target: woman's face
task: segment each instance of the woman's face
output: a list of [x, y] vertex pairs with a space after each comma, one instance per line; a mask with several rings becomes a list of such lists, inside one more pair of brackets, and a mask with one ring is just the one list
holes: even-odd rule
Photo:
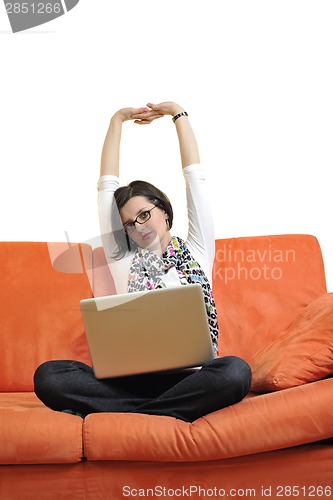
[[170, 234], [167, 224], [168, 214], [160, 208], [156, 206], [144, 196], [133, 196], [120, 210], [120, 216], [124, 227], [128, 223], [133, 223], [133, 221], [137, 219], [141, 222], [140, 217], [143, 213], [151, 210], [149, 220], [141, 224], [137, 223], [134, 224], [135, 228], [129, 235], [130, 239], [134, 241], [140, 248], [146, 248], [159, 253], [165, 250], [170, 240]]

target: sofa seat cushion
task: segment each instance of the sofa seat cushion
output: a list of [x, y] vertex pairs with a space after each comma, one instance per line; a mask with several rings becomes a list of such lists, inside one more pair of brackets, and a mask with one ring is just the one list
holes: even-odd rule
[[207, 415], [192, 423], [188, 423], [171, 417], [128, 413], [101, 413], [88, 415], [84, 420], [84, 445], [85, 455], [88, 460], [131, 460], [154, 461], [198, 461], [215, 460], [257, 453], [290, 447], [327, 438], [333, 435], [333, 406], [330, 401], [333, 388], [333, 378], [286, 390], [250, 397], [237, 404]]
[[304, 310], [278, 338], [267, 346], [259, 350], [255, 355], [251, 363], [253, 377], [251, 390], [259, 392], [264, 392], [280, 390], [318, 380], [333, 374], [333, 293], [328, 293], [311, 302]]
[[64, 413], [52, 411], [44, 406], [33, 393], [0, 393], [0, 464], [42, 464], [75, 463], [80, 461], [82, 457], [82, 418]]

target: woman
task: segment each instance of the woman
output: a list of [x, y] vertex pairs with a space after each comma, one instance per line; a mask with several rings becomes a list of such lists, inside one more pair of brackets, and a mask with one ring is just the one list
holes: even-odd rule
[[[214, 238], [212, 218], [205, 190], [204, 172], [200, 165], [199, 151], [187, 114], [182, 107], [171, 101], [157, 104], [148, 103], [147, 107], [119, 109], [112, 117], [103, 148], [101, 162], [101, 174], [98, 185], [100, 222], [104, 249], [115, 281], [117, 293], [123, 293], [191, 283], [200, 283], [204, 294], [213, 347], [217, 354], [218, 329], [215, 304], [211, 290], [211, 279], [214, 256]], [[38, 368], [35, 375], [35, 393], [46, 405], [55, 410], [79, 413], [83, 416], [95, 412], [132, 412], [171, 416], [190, 422], [204, 415], [242, 400], [249, 390], [251, 379], [250, 367], [242, 360], [232, 355], [214, 359], [195, 372], [181, 371], [177, 373], [147, 374], [111, 379], [97, 380], [90, 367], [75, 361], [52, 361], [45, 363]], [[146, 125], [166, 115], [171, 115], [177, 132], [186, 187], [189, 227], [187, 242], [171, 235], [173, 212], [169, 199], [162, 191], [147, 182], [136, 181], [119, 189], [119, 151], [123, 123], [132, 120], [139, 125]]]

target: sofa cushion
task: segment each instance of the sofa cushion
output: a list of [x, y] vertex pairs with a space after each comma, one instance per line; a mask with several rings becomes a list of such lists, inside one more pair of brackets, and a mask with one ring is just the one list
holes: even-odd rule
[[53, 411], [45, 407], [34, 394], [35, 393], [0, 393], [0, 464], [25, 464], [76, 463], [80, 461], [82, 457], [82, 418], [60, 412]]
[[327, 379], [278, 392], [256, 395], [231, 406], [216, 411], [189, 423], [172, 417], [134, 413], [97, 413], [88, 415], [84, 420], [83, 429], [85, 457], [89, 460], [129, 460], [152, 461], [196, 461], [215, 460], [250, 454], [298, 445], [327, 438], [333, 435], [333, 406], [330, 401], [333, 388], [333, 379]]
[[251, 363], [253, 373], [252, 390], [258, 392], [276, 391], [318, 380], [333, 374], [333, 292], [321, 296], [309, 304], [304, 310], [278, 338], [267, 346], [259, 350], [255, 355]]
[[249, 362], [257, 351], [277, 338], [309, 303], [326, 292], [325, 274], [320, 246], [316, 238], [310, 235], [275, 235], [269, 236], [234, 238], [216, 241], [216, 253], [213, 274], [213, 291], [218, 312], [220, 329], [219, 346], [219, 355], [238, 355]]
[[47, 360], [56, 359], [74, 359], [89, 363], [90, 358], [79, 306], [80, 300], [92, 296], [91, 286], [86, 272], [86, 267], [91, 271], [91, 248], [87, 245], [79, 245], [63, 243], [25, 242], [0, 242], [0, 275], [1, 297], [0, 326], [0, 391], [33, 391], [33, 375], [38, 365]]

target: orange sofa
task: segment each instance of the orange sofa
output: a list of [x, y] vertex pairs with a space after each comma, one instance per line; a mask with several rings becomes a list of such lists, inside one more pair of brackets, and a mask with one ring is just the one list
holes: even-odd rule
[[0, 499], [113, 499], [136, 496], [197, 498], [231, 496], [322, 498], [333, 496], [333, 377], [333, 295], [326, 291], [324, 267], [319, 245], [315, 237], [306, 235], [281, 235], [217, 240], [213, 284], [221, 329], [219, 355], [235, 354], [248, 361], [253, 371], [252, 391], [244, 401], [189, 423], [169, 417], [119, 413], [92, 414], [84, 419], [64, 413], [54, 412], [44, 406], [33, 394], [33, 374], [39, 364], [50, 359], [75, 359], [90, 363], [79, 307], [81, 298], [114, 293], [113, 281], [106, 266], [102, 249], [83, 244], [16, 242], [0, 242], [0, 278], [2, 286], [0, 321]]

